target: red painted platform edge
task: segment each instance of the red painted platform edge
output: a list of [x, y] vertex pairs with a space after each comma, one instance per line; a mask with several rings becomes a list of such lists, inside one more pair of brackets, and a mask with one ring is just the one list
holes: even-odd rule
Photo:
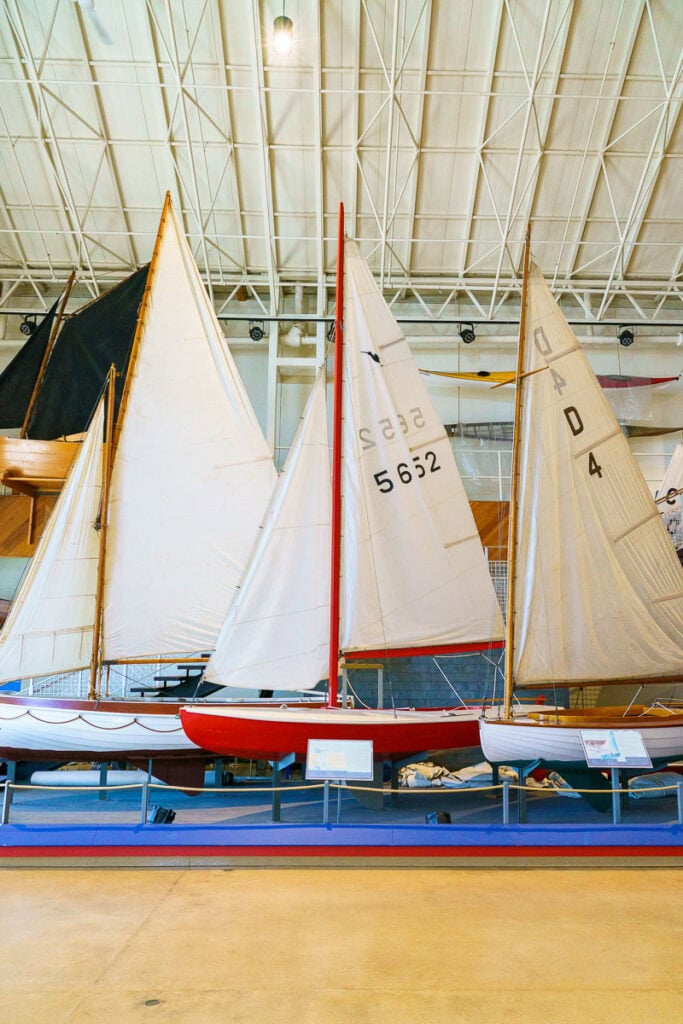
[[167, 847], [122, 845], [101, 847], [97, 846], [0, 847], [0, 858], [17, 857], [33, 858], [42, 857], [78, 858], [89, 857], [191, 857], [195, 858], [228, 856], [235, 857], [411, 857], [415, 858], [434, 857], [449, 857], [455, 859], [472, 856], [487, 858], [533, 857], [550, 859], [557, 857], [683, 857], [682, 846], [599, 846], [507, 847], [475, 846], [454, 848], [449, 846], [435, 847], [394, 846], [390, 847], [362, 846], [351, 848], [347, 846], [247, 846], [233, 847], [222, 845], [197, 847], [180, 845]]

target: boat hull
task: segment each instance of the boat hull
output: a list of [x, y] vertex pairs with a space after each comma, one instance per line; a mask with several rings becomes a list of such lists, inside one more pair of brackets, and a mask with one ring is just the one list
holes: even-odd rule
[[211, 753], [196, 744], [183, 732], [178, 712], [184, 703], [170, 700], [132, 701], [115, 699], [89, 700], [66, 698], [37, 698], [18, 696], [0, 697], [0, 759], [9, 761], [118, 760], [132, 761], [160, 757], [171, 759], [206, 757]]
[[0, 703], [0, 758], [6, 760], [75, 760], [147, 758], [160, 754], [167, 756], [197, 756], [200, 750], [183, 732], [178, 715], [179, 705], [174, 702], [167, 705], [120, 701], [102, 702], [79, 700], [4, 698]]
[[366, 711], [355, 709], [298, 709], [287, 707], [269, 709], [181, 708], [180, 721], [189, 738], [198, 745], [215, 753], [255, 759], [276, 760], [293, 752], [300, 760], [305, 758], [309, 739], [342, 740], [372, 740], [375, 759], [395, 760], [429, 750], [479, 747], [478, 722], [481, 708], [430, 711]]
[[586, 760], [581, 738], [582, 730], [608, 728], [617, 731], [636, 731], [641, 734], [647, 753], [654, 764], [661, 764], [683, 756], [683, 714], [674, 716], [631, 720], [602, 721], [596, 718], [588, 718], [582, 725], [540, 722], [524, 718], [516, 720], [480, 720], [480, 743], [485, 757], [492, 764], [514, 765], [535, 762], [548, 766], [575, 765], [586, 767]]

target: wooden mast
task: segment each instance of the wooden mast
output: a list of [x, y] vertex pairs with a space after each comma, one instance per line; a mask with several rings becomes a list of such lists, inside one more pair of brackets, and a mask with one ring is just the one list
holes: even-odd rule
[[100, 506], [99, 531], [98, 572], [97, 578], [93, 641], [88, 698], [93, 701], [97, 695], [97, 682], [100, 670], [101, 656], [102, 613], [104, 586], [109, 495], [112, 465], [112, 444], [115, 396], [116, 367], [112, 363], [107, 378], [107, 406], [105, 430], [105, 438], [103, 446], [102, 491]]
[[513, 682], [514, 628], [518, 505], [518, 477], [522, 380], [523, 376], [527, 305], [528, 272], [530, 247], [530, 225], [528, 223], [525, 238], [525, 243], [517, 366], [513, 432], [513, 443], [509, 513], [507, 603], [506, 624], [504, 718], [509, 718], [511, 713]]
[[337, 266], [336, 290], [333, 422], [332, 475], [332, 517], [330, 627], [329, 653], [328, 707], [334, 707], [337, 703], [339, 660], [339, 610], [341, 535], [341, 475], [343, 342], [343, 292], [344, 270], [344, 205], [340, 202], [338, 213]]
[[73, 269], [68, 279], [57, 314], [55, 318], [45, 350], [20, 432], [20, 438], [26, 438], [30, 420], [45, 372], [48, 360], [52, 350], [63, 316], [64, 312], [75, 278], [76, 273]]
[[115, 453], [123, 423], [141, 338], [149, 307], [149, 299], [153, 280], [156, 270], [158, 256], [164, 229], [171, 207], [171, 194], [169, 190], [166, 194], [145, 287], [140, 304], [127, 372], [113, 438], [113, 453]]
[[122, 397], [115, 426], [114, 422], [115, 366], [110, 369], [111, 384], [107, 414], [107, 443], [105, 449], [105, 461], [107, 469], [103, 474], [103, 490], [101, 506], [100, 535], [100, 543], [92, 658], [90, 669], [89, 699], [94, 699], [96, 695], [96, 685], [101, 659], [102, 610], [105, 580], [106, 528], [108, 517], [109, 487], [115, 453], [121, 431], [130, 390], [134, 367], [149, 305], [149, 298], [164, 228], [171, 205], [171, 195], [169, 190], [166, 194], [152, 257], [143, 294], [140, 305]]

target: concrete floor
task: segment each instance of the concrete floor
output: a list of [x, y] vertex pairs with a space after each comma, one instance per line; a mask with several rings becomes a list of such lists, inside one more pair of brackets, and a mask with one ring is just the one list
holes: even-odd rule
[[679, 1024], [683, 1017], [683, 877], [676, 869], [431, 869], [354, 868], [272, 869], [5, 869], [0, 872], [0, 1024], [281, 1024], [586, 1024]]

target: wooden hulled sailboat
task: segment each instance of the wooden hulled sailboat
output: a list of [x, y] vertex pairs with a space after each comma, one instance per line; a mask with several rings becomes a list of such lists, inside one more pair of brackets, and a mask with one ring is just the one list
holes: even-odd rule
[[0, 637], [0, 681], [67, 673], [91, 666], [91, 700], [0, 697], [0, 758], [11, 760], [50, 760], [154, 757], [158, 776], [160, 760], [182, 755], [196, 758], [199, 752], [179, 727], [177, 702], [103, 700], [99, 676], [104, 666], [140, 661], [175, 662], [212, 649], [245, 567], [277, 476], [272, 460], [168, 195], [141, 304], [123, 396], [112, 438], [102, 448], [104, 409], [100, 404]]
[[510, 522], [506, 664], [506, 706], [500, 720], [481, 720], [481, 745], [488, 760], [495, 764], [539, 763], [586, 768], [581, 729], [638, 730], [655, 765], [683, 755], [683, 707], [657, 700], [648, 704], [535, 713], [513, 720], [508, 712], [513, 689], [545, 685], [576, 686], [633, 682], [635, 695], [642, 684], [679, 682], [683, 677], [683, 571], [658, 511], [614, 415], [579, 344], [535, 265], [529, 266], [529, 242], [527, 238], [520, 332]]
[[225, 685], [251, 685], [304, 689], [328, 678], [327, 708], [182, 708], [181, 724], [193, 742], [219, 753], [274, 759], [291, 752], [305, 757], [308, 739], [372, 739], [375, 757], [397, 758], [429, 749], [477, 746], [477, 709], [416, 710], [365, 710], [337, 706], [337, 683], [341, 657], [346, 661], [481, 650], [502, 647], [502, 619], [482, 547], [446, 432], [433, 406], [406, 341], [353, 242], [343, 243], [343, 212], [340, 208], [335, 356], [335, 392], [331, 503], [322, 378], [318, 379], [280, 484], [269, 521], [208, 666], [206, 677]]

